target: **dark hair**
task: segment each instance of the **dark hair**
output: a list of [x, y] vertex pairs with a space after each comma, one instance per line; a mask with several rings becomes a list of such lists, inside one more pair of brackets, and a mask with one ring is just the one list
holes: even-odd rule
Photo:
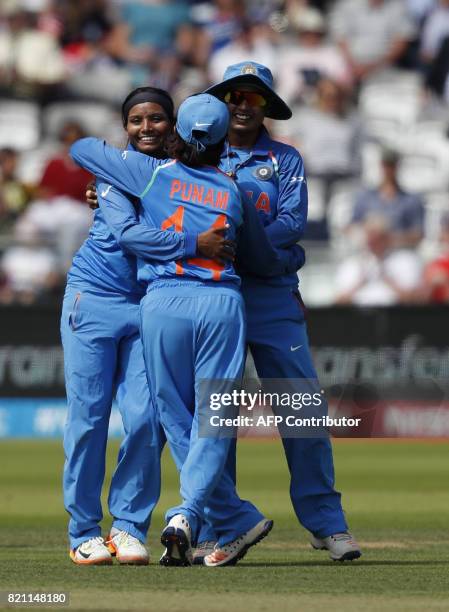
[[137, 104], [148, 102], [159, 104], [165, 111], [169, 120], [174, 123], [174, 103], [169, 93], [162, 89], [154, 87], [147, 86], [137, 88], [130, 92], [123, 102], [121, 111], [123, 126], [126, 128], [129, 113], [131, 108]]
[[383, 164], [390, 166], [397, 166], [400, 161], [400, 154], [395, 148], [390, 148], [384, 147], [381, 152], [381, 160]]
[[[68, 135], [70, 137], [69, 141], [73, 142], [78, 139], [82, 138], [86, 136], [86, 132], [84, 126], [76, 119], [67, 119], [59, 128], [58, 138], [61, 143], [66, 143]], [[72, 139], [72, 133], [75, 132], [76, 136]]]
[[185, 142], [176, 131], [165, 139], [165, 149], [169, 158], [176, 159], [185, 165], [191, 167], [197, 167], [203, 165], [218, 166], [220, 160], [220, 156], [223, 149], [224, 139], [214, 145], [210, 145], [203, 151], [198, 151], [196, 146]]
[[11, 156], [18, 157], [18, 152], [17, 150], [7, 146], [5, 147], [0, 148], [0, 157], [5, 158], [3, 157]]

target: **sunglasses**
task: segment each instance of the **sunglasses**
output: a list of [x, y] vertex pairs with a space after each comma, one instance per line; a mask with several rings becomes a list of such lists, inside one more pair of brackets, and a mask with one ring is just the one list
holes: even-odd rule
[[250, 106], [255, 107], [264, 107], [267, 105], [267, 101], [265, 97], [259, 93], [253, 92], [233, 90], [234, 91], [230, 91], [225, 95], [224, 100], [226, 103], [230, 103], [237, 106], [241, 104], [245, 100]]

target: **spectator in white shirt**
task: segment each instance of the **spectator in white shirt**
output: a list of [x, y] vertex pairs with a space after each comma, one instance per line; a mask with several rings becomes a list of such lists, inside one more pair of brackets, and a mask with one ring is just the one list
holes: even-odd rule
[[9, 88], [14, 93], [23, 94], [24, 91], [29, 95], [37, 97], [41, 95], [51, 97], [52, 89], [61, 84], [65, 76], [65, 69], [62, 51], [56, 37], [51, 33], [38, 28], [37, 16], [24, 10], [17, 3], [12, 5], [7, 16], [0, 29], [0, 84]]
[[314, 180], [315, 187], [318, 186], [322, 201], [313, 196], [313, 188], [311, 187], [312, 196], [309, 205], [309, 219], [306, 232], [306, 239], [317, 239], [325, 241], [329, 238], [329, 230], [327, 220], [327, 206], [336, 189], [340, 188], [347, 180], [359, 177], [361, 166], [361, 144], [363, 140], [363, 131], [362, 124], [356, 112], [349, 108], [347, 92], [337, 83], [329, 79], [322, 79], [318, 82], [316, 101], [313, 106], [294, 108], [293, 118], [286, 122], [279, 122], [278, 135], [283, 139], [299, 149], [304, 157], [309, 178]]
[[422, 300], [423, 296], [422, 281], [422, 264], [416, 253], [410, 250], [392, 250], [392, 233], [386, 220], [381, 217], [369, 217], [364, 224], [365, 250], [343, 262], [338, 270], [336, 278], [336, 296], [335, 303], [340, 304], [353, 304], [361, 306], [388, 306], [397, 304], [412, 303]]
[[353, 177], [359, 174], [361, 162], [360, 157], [360, 145], [362, 138], [362, 126], [358, 115], [349, 108], [347, 95], [344, 89], [336, 82], [330, 79], [324, 78], [318, 82], [314, 106], [297, 108], [292, 119], [278, 126], [278, 134], [285, 140], [290, 142], [300, 150], [306, 161], [308, 174], [312, 176], [322, 178], [327, 181], [336, 179]]
[[280, 52], [278, 74], [278, 83], [280, 95], [291, 105], [307, 96], [307, 90], [314, 90], [320, 78], [330, 78], [346, 89], [350, 88], [352, 81], [350, 68], [339, 48], [325, 37], [327, 28], [324, 16], [317, 10], [309, 8], [301, 11], [295, 11], [291, 17], [292, 26], [296, 29], [299, 43], [291, 42]]
[[211, 55], [207, 69], [209, 80], [213, 84], [221, 81], [226, 68], [230, 65], [246, 61], [252, 61], [260, 63], [268, 67], [275, 73], [278, 64], [277, 57], [277, 52], [274, 43], [274, 33], [268, 24], [262, 23], [247, 23], [242, 23], [242, 28], [240, 32], [232, 42], [221, 48]]
[[333, 33], [351, 67], [354, 78], [360, 81], [381, 70], [395, 65], [401, 58], [407, 49], [409, 42], [415, 38], [415, 27], [403, 0], [338, 0], [332, 14], [331, 22]]

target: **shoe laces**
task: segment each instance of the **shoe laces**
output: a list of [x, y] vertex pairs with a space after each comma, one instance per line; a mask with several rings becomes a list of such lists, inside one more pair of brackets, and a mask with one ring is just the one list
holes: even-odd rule
[[92, 549], [96, 548], [98, 546], [103, 545], [104, 547], [105, 542], [101, 536], [97, 536], [90, 539], [80, 545], [80, 549], [82, 546], [83, 548]]
[[353, 540], [353, 538], [351, 534], [347, 532], [342, 532], [344, 533], [338, 533], [331, 536], [333, 540], [337, 541], [338, 542], [349, 541]]
[[123, 546], [129, 546], [135, 544], [138, 540], [128, 532], [124, 530], [120, 530], [119, 532], [114, 535], [111, 539], [116, 545]]
[[205, 541], [198, 543], [197, 547], [197, 550], [206, 550], [214, 548], [216, 544], [216, 541], [212, 540], [208, 541]]

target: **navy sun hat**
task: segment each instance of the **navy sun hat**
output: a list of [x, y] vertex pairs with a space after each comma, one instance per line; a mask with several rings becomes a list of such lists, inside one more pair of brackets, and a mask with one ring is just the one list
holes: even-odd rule
[[190, 144], [195, 145], [198, 151], [204, 151], [207, 146], [216, 144], [225, 138], [228, 130], [229, 122], [229, 112], [226, 104], [225, 104], [215, 97], [206, 93], [202, 93], [187, 98], [180, 106], [178, 110], [176, 129], [181, 138], [186, 142]]
[[265, 93], [268, 103], [268, 107], [265, 116], [274, 119], [286, 120], [291, 118], [292, 112], [286, 103], [277, 95], [273, 89], [273, 76], [269, 68], [255, 62], [241, 62], [227, 67], [223, 77], [223, 81], [207, 89], [205, 93], [213, 95], [220, 99], [224, 99], [225, 96], [230, 90], [235, 89], [240, 85], [250, 85]]

